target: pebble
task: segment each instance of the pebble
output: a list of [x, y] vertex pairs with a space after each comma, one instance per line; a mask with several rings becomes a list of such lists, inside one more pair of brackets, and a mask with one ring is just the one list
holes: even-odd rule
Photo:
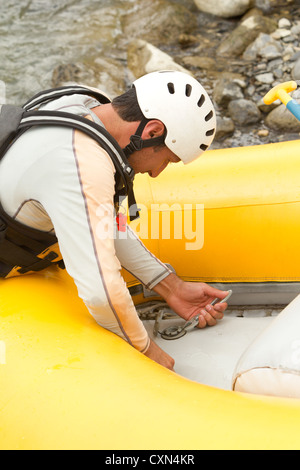
[[270, 132], [269, 131], [268, 129], [260, 129], [259, 131], [258, 129], [257, 135], [260, 137], [268, 137]]
[[255, 77], [258, 82], [266, 84], [272, 84], [274, 81], [274, 77], [273, 73], [269, 72], [267, 73], [265, 73], [257, 75]]
[[280, 29], [283, 28], [291, 27], [291, 23], [289, 19], [285, 18], [281, 18], [278, 22], [278, 26]]
[[295, 80], [299, 80], [300, 78], [300, 57], [296, 62], [293, 68], [292, 77]]
[[291, 33], [296, 36], [298, 36], [300, 33], [300, 22], [297, 22], [291, 29]]
[[277, 39], [281, 39], [291, 35], [292, 34], [290, 30], [284, 29], [278, 29], [273, 33], [271, 35], [272, 37], [277, 40]]

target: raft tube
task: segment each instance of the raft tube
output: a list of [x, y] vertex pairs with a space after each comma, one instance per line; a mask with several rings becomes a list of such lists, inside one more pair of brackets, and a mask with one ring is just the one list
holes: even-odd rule
[[272, 398], [227, 391], [199, 384], [184, 378], [160, 366], [138, 352], [121, 339], [98, 326], [91, 317], [78, 297], [72, 281], [65, 272], [49, 271], [45, 274], [12, 279], [2, 282], [0, 286], [1, 320], [0, 334], [2, 349], [0, 369], [1, 378], [0, 401], [0, 450], [8, 450], [119, 449], [182, 450], [195, 449], [292, 449], [299, 448], [300, 417], [300, 400]]
[[[300, 195], [299, 184], [300, 162], [299, 157], [300, 141], [239, 148], [207, 151], [196, 161], [189, 165], [171, 164], [157, 179], [150, 178], [146, 175], [137, 175], [135, 185], [136, 198], [142, 209], [140, 219], [131, 224], [151, 252], [173, 267], [178, 275], [185, 280], [206, 282], [221, 288], [233, 290], [231, 305], [260, 304], [266, 305], [275, 304], [285, 305], [294, 299], [300, 291], [300, 254], [299, 245]], [[133, 287], [137, 281], [127, 275], [128, 284]], [[170, 219], [170, 228], [168, 233], [168, 219]]]
[[[194, 382], [166, 369], [144, 356], [118, 337], [97, 325], [78, 296], [73, 281], [66, 272], [54, 268], [38, 274], [0, 281], [0, 378], [0, 450], [89, 449], [164, 450], [227, 449], [299, 449], [300, 400], [227, 391]], [[204, 204], [204, 242], [201, 249], [187, 251], [184, 239], [144, 239], [152, 251], [175, 268], [176, 272], [185, 279], [225, 284], [252, 283], [261, 285], [270, 282], [285, 286], [299, 281], [298, 223], [300, 194], [297, 190], [298, 142], [221, 151], [211, 151], [198, 163], [177, 169], [172, 167], [156, 181], [143, 176], [137, 180], [137, 189], [146, 208], [155, 201], [173, 204], [189, 202]], [[138, 288], [137, 281], [129, 279], [128, 284]], [[140, 224], [148, 224], [142, 216]], [[150, 218], [152, 207], [146, 215]]]

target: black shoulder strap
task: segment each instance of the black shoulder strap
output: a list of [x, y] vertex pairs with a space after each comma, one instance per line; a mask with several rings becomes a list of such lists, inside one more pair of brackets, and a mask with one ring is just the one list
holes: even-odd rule
[[75, 128], [80, 130], [96, 140], [100, 145], [104, 147], [106, 151], [113, 152], [114, 156], [114, 162], [116, 162], [119, 171], [121, 170], [126, 176], [126, 180], [133, 179], [134, 173], [121, 149], [113, 137], [107, 132], [105, 128], [92, 121], [80, 116], [70, 113], [58, 111], [29, 111], [24, 113], [19, 125], [20, 129], [28, 128], [34, 126], [61, 126]]
[[78, 94], [82, 94], [91, 96], [98, 100], [101, 104], [110, 103], [110, 99], [103, 94], [94, 90], [83, 86], [77, 85], [73, 85], [69, 86], [64, 86], [56, 88], [50, 89], [45, 90], [40, 92], [35, 95], [22, 106], [27, 111], [38, 106], [47, 101], [54, 100], [66, 95]]
[[8, 104], [4, 104], [0, 106], [0, 161], [10, 144], [14, 139], [17, 135], [20, 122], [25, 111], [20, 107]]
[[57, 238], [54, 234], [41, 231], [25, 225], [10, 217], [3, 209], [0, 203], [0, 278], [9, 277], [13, 275], [22, 274], [32, 271], [39, 271], [50, 266], [54, 263], [58, 264], [61, 268], [64, 267], [62, 259], [59, 250]]

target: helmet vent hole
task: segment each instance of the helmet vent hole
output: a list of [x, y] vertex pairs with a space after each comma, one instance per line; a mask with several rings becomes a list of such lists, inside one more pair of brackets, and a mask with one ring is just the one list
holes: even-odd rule
[[214, 134], [215, 130], [216, 129], [210, 129], [212, 130], [208, 130], [206, 133], [206, 136], [212, 136]]
[[203, 144], [201, 144], [200, 147], [201, 150], [205, 151], [208, 147], [207, 145]]
[[197, 104], [198, 106], [199, 107], [200, 107], [204, 104], [205, 100], [205, 96], [202, 94]]
[[213, 115], [213, 111], [211, 111], [205, 116], [205, 120], [206, 122], [212, 119]]
[[185, 93], [187, 97], [190, 97], [192, 90], [192, 86], [188, 84], [187, 83]]
[[167, 85], [168, 89], [170, 94], [174, 94], [175, 92], [175, 88], [173, 83], [169, 82]]

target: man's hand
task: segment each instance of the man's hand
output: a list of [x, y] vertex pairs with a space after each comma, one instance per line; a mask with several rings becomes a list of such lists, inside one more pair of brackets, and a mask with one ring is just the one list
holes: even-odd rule
[[198, 327], [203, 328], [206, 326], [212, 326], [216, 324], [218, 319], [222, 319], [224, 315], [224, 312], [227, 307], [227, 303], [218, 303], [213, 306], [210, 304], [215, 298], [224, 299], [228, 293], [228, 291], [223, 291], [212, 287], [205, 283], [193, 282], [185, 282], [172, 273], [155, 286], [153, 290], [159, 294], [177, 314], [186, 320], [188, 320], [197, 315], [200, 314]]
[[144, 354], [146, 356], [165, 367], [171, 370], [174, 370], [174, 366], [175, 362], [174, 359], [161, 349], [155, 342], [150, 339], [150, 344], [147, 350]]
[[[213, 306], [210, 304], [215, 298], [224, 299], [229, 291], [223, 291], [212, 287], [205, 283], [185, 282], [172, 273], [155, 286], [153, 290], [159, 294], [177, 314], [186, 320], [188, 320], [200, 313], [198, 327], [203, 328], [206, 326], [212, 326], [216, 324], [218, 319], [223, 319], [224, 312], [227, 307], [227, 303], [218, 303]], [[174, 369], [175, 360], [161, 349], [154, 341], [150, 340], [150, 345], [148, 349], [144, 354], [156, 362], [173, 371]]]

